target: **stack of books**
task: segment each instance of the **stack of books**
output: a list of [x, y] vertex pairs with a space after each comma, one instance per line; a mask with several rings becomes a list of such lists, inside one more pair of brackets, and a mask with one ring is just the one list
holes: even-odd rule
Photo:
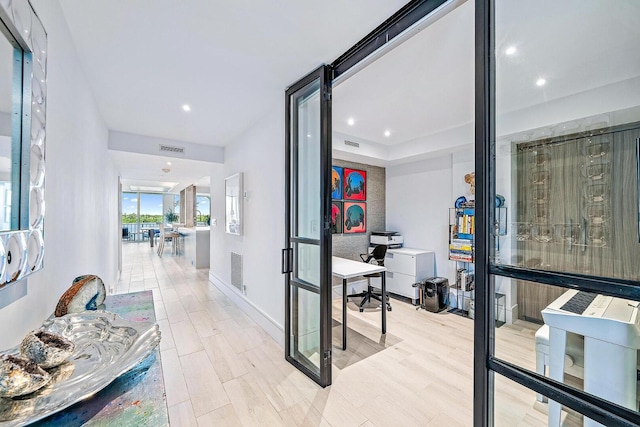
[[456, 224], [457, 237], [461, 239], [472, 239], [475, 232], [475, 228], [474, 209], [466, 208], [461, 211], [463, 212], [458, 212], [456, 219]]
[[452, 260], [468, 262], [473, 262], [473, 243], [472, 239], [462, 238], [452, 238], [450, 244], [450, 250], [449, 259]]

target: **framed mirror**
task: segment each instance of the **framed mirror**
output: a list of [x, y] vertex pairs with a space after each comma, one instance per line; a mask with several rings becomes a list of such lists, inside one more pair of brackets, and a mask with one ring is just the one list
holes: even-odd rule
[[0, 287], [18, 281], [43, 268], [44, 240], [43, 227], [45, 207], [45, 186], [46, 86], [47, 37], [43, 26], [28, 0], [0, 0]]
[[225, 233], [236, 235], [241, 235], [242, 229], [242, 196], [243, 192], [242, 177], [242, 173], [237, 173], [225, 179]]

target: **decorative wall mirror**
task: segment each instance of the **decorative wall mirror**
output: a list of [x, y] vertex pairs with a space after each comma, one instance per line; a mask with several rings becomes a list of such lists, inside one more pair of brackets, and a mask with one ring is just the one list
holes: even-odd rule
[[237, 173], [225, 179], [225, 232], [230, 234], [241, 235], [242, 231], [242, 173]]
[[28, 0], [0, 0], [0, 287], [20, 280], [41, 269], [43, 265], [44, 245], [43, 227], [44, 215], [44, 166], [45, 139], [47, 34]]

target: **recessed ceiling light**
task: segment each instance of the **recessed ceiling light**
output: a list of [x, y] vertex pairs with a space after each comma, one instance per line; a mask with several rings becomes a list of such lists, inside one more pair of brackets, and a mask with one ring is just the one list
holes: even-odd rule
[[183, 110], [189, 112], [187, 111], [191, 111], [191, 108], [188, 104], [184, 104], [182, 107]]
[[536, 81], [536, 85], [539, 86], [544, 86], [546, 84], [546, 80], [544, 78], [540, 78]]
[[353, 126], [355, 122], [353, 118], [349, 118], [347, 122], [349, 124], [347, 125]]
[[385, 138], [386, 137], [389, 137], [391, 134], [392, 133], [388, 130], [387, 129], [384, 133]]
[[311, 138], [311, 134], [307, 134], [307, 138]]
[[506, 55], [513, 55], [517, 50], [515, 46], [509, 46], [505, 51]]
[[172, 164], [169, 160], [167, 163], [167, 165], [171, 165]]

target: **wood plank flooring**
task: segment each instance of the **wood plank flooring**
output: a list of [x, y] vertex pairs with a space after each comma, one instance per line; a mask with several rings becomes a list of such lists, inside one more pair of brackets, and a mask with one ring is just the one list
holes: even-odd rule
[[[152, 289], [162, 337], [160, 347], [171, 426], [461, 426], [472, 426], [473, 374], [473, 320], [446, 313], [436, 314], [416, 309], [408, 304], [392, 299], [393, 311], [388, 313], [388, 334], [380, 335], [380, 309], [359, 313], [355, 305], [349, 304], [348, 350], [343, 351], [338, 348], [341, 338], [341, 300], [334, 300], [333, 355], [333, 386], [322, 389], [284, 360], [284, 350], [263, 330], [208, 281], [208, 269], [196, 270], [181, 259], [166, 253], [162, 259], [147, 244], [125, 243], [123, 247], [123, 270], [114, 294]], [[496, 426], [546, 426], [546, 405], [537, 403], [534, 393], [504, 379], [496, 378]], [[506, 325], [496, 331], [498, 353], [517, 359], [521, 365], [535, 368], [534, 338], [535, 328], [523, 322], [511, 327]], [[565, 426], [581, 421], [577, 416], [565, 420]]]

